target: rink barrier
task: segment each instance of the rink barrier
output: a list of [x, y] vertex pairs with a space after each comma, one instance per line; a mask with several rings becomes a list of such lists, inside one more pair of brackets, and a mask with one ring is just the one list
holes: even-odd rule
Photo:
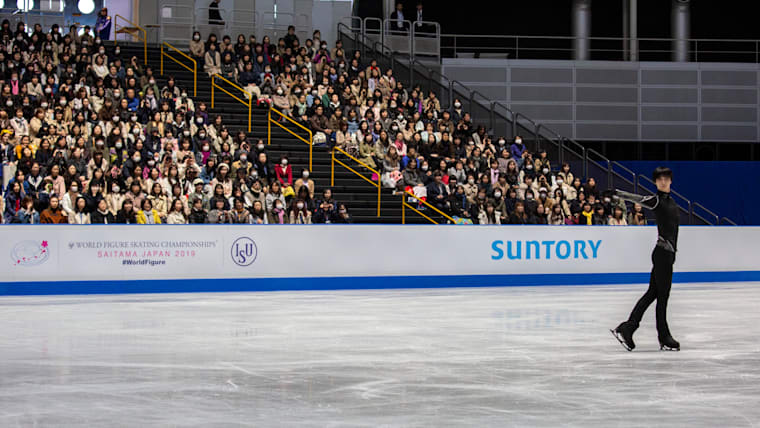
[[[299, 291], [410, 289], [439, 288], [514, 287], [539, 286], [573, 286], [639, 284], [649, 283], [649, 273], [599, 273], [595, 274], [534, 274], [500, 275], [434, 276], [422, 276], [283, 278], [189, 279], [149, 280], [72, 281], [52, 282], [22, 282], [0, 285], [0, 296], [49, 295], [118, 294], [189, 293]], [[734, 272], [674, 272], [673, 283], [699, 283], [760, 281], [760, 271], [738, 271]]]
[[[2, 226], [3, 238], [0, 242], [0, 295], [99, 294], [365, 289], [627, 284], [648, 284], [656, 232], [655, 227], [477, 226], [320, 225], [304, 226], [126, 226]], [[760, 281], [760, 227], [682, 227], [674, 271], [674, 283]]]

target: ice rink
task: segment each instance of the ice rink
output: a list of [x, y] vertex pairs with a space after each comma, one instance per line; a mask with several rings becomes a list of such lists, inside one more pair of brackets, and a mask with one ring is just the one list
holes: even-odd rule
[[607, 331], [625, 318], [646, 285], [626, 286], [466, 288], [451, 289], [135, 295], [0, 298], [0, 427], [29, 426], [293, 426], [344, 427], [413, 426], [440, 427], [524, 426], [633, 427], [748, 427], [760, 425], [760, 310], [760, 283], [675, 285], [670, 297], [670, 321], [674, 337], [681, 342], [682, 352], [659, 352], [651, 306], [636, 336], [637, 349], [629, 354]]

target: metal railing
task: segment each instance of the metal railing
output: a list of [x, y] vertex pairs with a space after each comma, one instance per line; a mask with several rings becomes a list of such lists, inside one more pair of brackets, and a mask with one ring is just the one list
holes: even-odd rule
[[[574, 36], [549, 36], [449, 34], [441, 34], [441, 51], [443, 57], [495, 57], [515, 59], [572, 59], [574, 51], [573, 46]], [[691, 61], [700, 62], [760, 62], [760, 40], [744, 39], [687, 39]], [[604, 60], [623, 61], [628, 59], [628, 51], [626, 47], [630, 40], [622, 37], [589, 37], [591, 60]], [[638, 38], [637, 61], [671, 61], [674, 51], [672, 38]]]
[[[118, 35], [121, 34], [129, 35], [143, 42], [144, 58], [144, 64], [147, 64], [147, 31], [143, 28], [118, 14], [114, 15], [114, 44], [118, 46]], [[123, 26], [119, 26], [119, 18], [132, 26], [131, 27]], [[142, 37], [138, 34], [142, 32]]]
[[[312, 171], [313, 155], [313, 134], [311, 130], [291, 118], [287, 115], [272, 107], [270, 107], [268, 111], [267, 120], [268, 124], [267, 139], [267, 145], [271, 144], [271, 125], [274, 124], [291, 134], [301, 141], [309, 145], [309, 171]], [[308, 139], [298, 134], [281, 123], [282, 120], [288, 121], [303, 130], [308, 134]], [[276, 113], [279, 116], [280, 120], [274, 119], [272, 117], [272, 112]], [[250, 131], [250, 108], [249, 110], [249, 133]]]
[[[636, 192], [642, 189], [652, 192], [641, 186], [641, 181], [655, 183], [643, 176], [637, 176], [634, 172], [618, 163], [611, 161], [596, 151], [586, 148], [577, 142], [558, 133], [518, 112], [514, 112], [506, 105], [497, 102], [483, 103], [477, 97], [486, 98], [457, 80], [449, 80], [442, 76], [448, 83], [449, 102], [453, 105], [454, 98], [462, 101], [462, 110], [472, 114], [474, 123], [487, 123], [491, 131], [501, 136], [513, 138], [520, 134], [528, 150], [534, 151], [544, 148], [547, 152], [556, 153], [559, 164], [568, 163], [575, 172], [581, 171], [580, 177], [587, 178], [592, 175], [605, 184], [599, 188], [611, 189], [617, 186]], [[425, 76], [424, 71], [430, 76], [429, 70], [416, 70], [418, 66], [425, 67], [415, 60], [388, 48], [380, 42], [368, 40], [366, 35], [339, 22], [338, 27], [338, 38], [342, 40], [346, 49], [360, 50], [363, 54], [374, 57], [382, 67], [390, 66], [397, 80], [410, 84], [417, 83], [415, 76]], [[703, 218], [694, 214], [691, 207], [692, 202], [676, 192], [672, 192], [676, 198], [680, 200], [681, 215], [691, 222], [696, 218]], [[367, 28], [365, 19], [362, 30]]]
[[[252, 115], [253, 95], [235, 83], [218, 74], [211, 75], [211, 108], [213, 109], [215, 105], [215, 90], [217, 89], [225, 93], [248, 108], [248, 132], [252, 132]], [[247, 99], [242, 99], [236, 95], [230, 92], [216, 82], [217, 79], [221, 80], [239, 91], [243, 93], [243, 97], [247, 97]]]
[[[193, 79], [194, 83], [193, 92], [193, 96], [197, 97], [197, 64], [196, 60], [175, 47], [166, 42], [162, 42], [160, 49], [160, 74], [164, 75], [164, 58], [165, 56], [189, 71], [193, 73]], [[164, 47], [176, 52], [181, 55], [192, 63], [192, 67], [178, 60], [166, 52]], [[213, 103], [213, 95], [212, 97], [212, 105]]]
[[409, 191], [405, 190], [401, 195], [402, 215], [402, 224], [406, 224], [406, 216], [405, 211], [407, 207], [434, 224], [439, 224], [439, 223], [424, 213], [407, 202], [407, 198], [409, 197], [415, 201], [434, 211], [445, 218], [453, 224], [456, 223], [455, 219], [432, 205], [426, 201], [419, 198]]
[[[381, 180], [381, 175], [378, 170], [371, 167], [362, 161], [346, 152], [346, 151], [339, 147], [335, 146], [331, 151], [331, 187], [335, 187], [335, 163], [337, 163], [377, 188], [377, 217], [380, 218], [381, 200], [381, 193], [382, 189]], [[357, 171], [342, 161], [336, 158], [335, 153], [337, 151], [357, 163], [371, 172], [378, 178], [374, 181]]]

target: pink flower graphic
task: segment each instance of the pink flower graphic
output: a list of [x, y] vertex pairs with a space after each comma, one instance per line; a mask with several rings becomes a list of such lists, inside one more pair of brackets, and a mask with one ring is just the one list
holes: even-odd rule
[[41, 245], [43, 248], [47, 248], [48, 246], [48, 241], [43, 240]]

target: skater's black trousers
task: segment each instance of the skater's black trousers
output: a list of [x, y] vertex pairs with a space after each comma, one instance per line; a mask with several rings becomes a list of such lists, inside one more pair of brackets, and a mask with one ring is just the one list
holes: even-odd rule
[[637, 328], [645, 312], [652, 302], [657, 300], [656, 309], [656, 319], [658, 335], [659, 338], [668, 338], [670, 334], [666, 318], [667, 304], [671, 288], [672, 280], [673, 266], [675, 254], [660, 247], [656, 246], [652, 254], [653, 267], [651, 273], [649, 287], [645, 294], [641, 297], [635, 306], [630, 316], [629, 321]]

